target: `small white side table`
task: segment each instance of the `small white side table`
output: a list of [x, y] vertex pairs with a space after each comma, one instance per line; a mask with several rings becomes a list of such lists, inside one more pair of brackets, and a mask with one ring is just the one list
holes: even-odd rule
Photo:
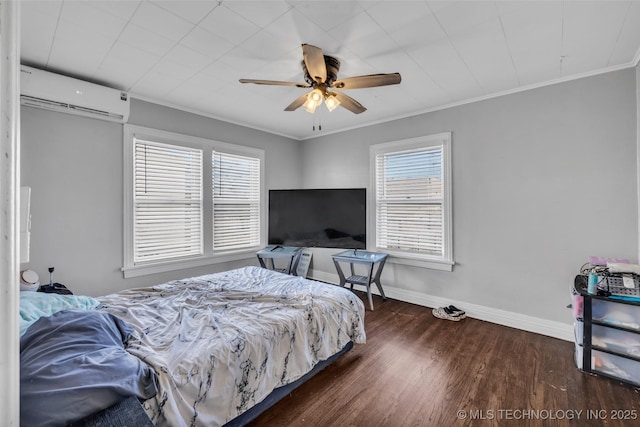
[[[366, 286], [369, 305], [372, 311], [374, 310], [371, 291], [371, 282], [375, 283], [383, 299], [386, 299], [380, 280], [380, 276], [388, 256], [388, 254], [384, 253], [355, 250], [348, 250], [332, 255], [337, 272], [340, 278], [340, 286], [345, 286], [348, 282], [353, 290], [353, 284]], [[354, 272], [354, 264], [364, 264], [368, 266], [368, 276], [356, 275]], [[339, 262], [349, 263], [351, 275], [346, 277]], [[374, 275], [374, 266], [378, 264], [377, 270]]]
[[[303, 248], [298, 247], [282, 246], [277, 245], [273, 246], [269, 246], [257, 252], [256, 254], [261, 267], [285, 273], [286, 274], [291, 274], [293, 265], [296, 258], [302, 249]], [[274, 261], [276, 259], [288, 259], [287, 264], [283, 267], [277, 267]], [[268, 266], [265, 262], [266, 259], [271, 266]]]

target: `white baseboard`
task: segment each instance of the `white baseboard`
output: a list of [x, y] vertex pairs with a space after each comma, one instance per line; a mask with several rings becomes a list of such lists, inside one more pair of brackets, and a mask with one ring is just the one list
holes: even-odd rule
[[[574, 341], [574, 335], [573, 326], [570, 324], [538, 318], [518, 313], [502, 310], [461, 301], [452, 300], [390, 286], [384, 285], [385, 295], [390, 298], [431, 308], [452, 305], [462, 308], [469, 317], [514, 328], [568, 341]], [[339, 278], [337, 274], [333, 274], [322, 271], [309, 270], [308, 277], [312, 279], [335, 284], [339, 284]], [[378, 289], [374, 285], [371, 289], [373, 294], [379, 295]], [[361, 286], [356, 289], [363, 289]]]

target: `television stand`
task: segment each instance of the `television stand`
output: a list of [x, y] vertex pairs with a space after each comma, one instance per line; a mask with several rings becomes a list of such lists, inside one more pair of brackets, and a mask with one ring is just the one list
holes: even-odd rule
[[[270, 245], [259, 251], [256, 254], [261, 267], [264, 268], [269, 269], [287, 274], [291, 274], [293, 271], [293, 266], [296, 259], [299, 255], [302, 249], [303, 248], [297, 247], [274, 245]], [[286, 259], [286, 265], [278, 267], [275, 262], [275, 259]]]

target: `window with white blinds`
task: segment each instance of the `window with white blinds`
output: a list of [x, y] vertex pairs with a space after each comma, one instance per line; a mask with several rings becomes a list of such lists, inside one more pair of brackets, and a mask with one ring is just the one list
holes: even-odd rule
[[376, 191], [377, 203], [377, 243], [378, 247], [408, 251], [422, 252], [437, 256], [442, 256], [443, 212], [442, 200], [443, 192], [442, 161], [442, 149], [438, 147], [429, 149], [383, 154], [379, 154], [376, 159], [377, 179]]
[[133, 263], [171, 259], [202, 254], [203, 249], [202, 236], [202, 150], [142, 140], [134, 139], [134, 185], [133, 218]]
[[374, 205], [375, 219], [374, 228], [376, 247], [400, 257], [441, 261], [447, 264], [452, 264], [451, 235], [449, 149], [450, 133], [404, 141], [377, 145], [372, 147], [372, 167], [374, 174], [372, 181], [374, 187], [375, 201]]
[[223, 251], [236, 250], [258, 246], [260, 243], [260, 159], [251, 157], [219, 152], [212, 152], [213, 221], [213, 251]]
[[260, 216], [265, 211], [264, 150], [134, 125], [124, 124], [123, 129], [124, 155], [124, 248], [123, 273], [126, 278], [239, 260], [255, 258], [255, 251], [265, 245], [266, 218]]

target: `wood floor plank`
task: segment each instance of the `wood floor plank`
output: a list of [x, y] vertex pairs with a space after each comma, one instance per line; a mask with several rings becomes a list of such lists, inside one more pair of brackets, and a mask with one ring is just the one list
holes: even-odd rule
[[434, 318], [429, 308], [374, 296], [374, 312], [367, 310], [365, 317], [367, 343], [354, 348], [252, 422], [250, 426], [468, 426], [625, 426], [640, 425], [640, 390], [624, 383], [583, 373], [575, 367], [573, 343], [469, 318], [456, 322]]

